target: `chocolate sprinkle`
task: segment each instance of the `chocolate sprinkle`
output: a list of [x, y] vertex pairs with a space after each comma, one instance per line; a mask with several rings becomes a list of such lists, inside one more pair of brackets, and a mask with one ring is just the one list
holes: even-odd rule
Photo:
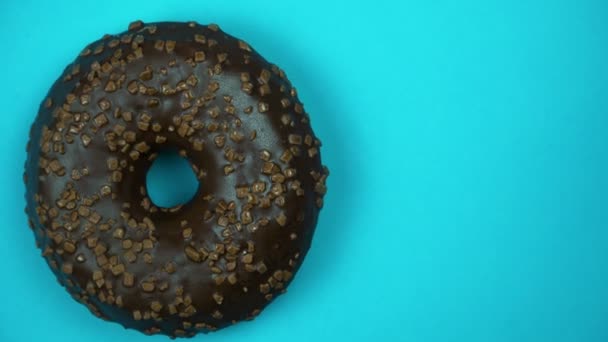
[[[31, 128], [25, 172], [27, 211], [39, 248], [60, 283], [96, 316], [148, 334], [191, 337], [198, 333], [214, 331], [257, 316], [269, 302], [285, 291], [309, 249], [326, 188], [328, 169], [321, 164], [320, 143], [309, 124], [310, 119], [290, 82], [278, 67], [267, 62], [250, 45], [223, 32], [217, 25], [167, 22], [148, 24], [135, 20], [123, 34], [107, 35], [86, 47], [51, 87]], [[146, 194], [145, 177], [155, 157], [166, 148], [176, 149], [189, 161], [201, 184], [192, 201], [173, 208], [157, 207]]]

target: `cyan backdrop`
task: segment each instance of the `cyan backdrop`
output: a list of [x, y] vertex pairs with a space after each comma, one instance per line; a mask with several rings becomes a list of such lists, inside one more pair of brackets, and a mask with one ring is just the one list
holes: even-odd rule
[[258, 319], [210, 335], [197, 337], [195, 341], [457, 341], [604, 342], [608, 340], [608, 8], [606, 1], [405, 1], [153, 1], [56, 1], [4, 0], [0, 1], [0, 99], [3, 150], [0, 154], [0, 219], [0, 341], [167, 341], [163, 336], [148, 337], [96, 319], [59, 286], [38, 252], [26, 223], [22, 175], [28, 129], [49, 86], [84, 45], [106, 33], [120, 33], [133, 19], [216, 22], [226, 31], [249, 42], [269, 60], [280, 65], [296, 85], [323, 143], [322, 156], [331, 170], [329, 190], [310, 253], [287, 294], [275, 301]]

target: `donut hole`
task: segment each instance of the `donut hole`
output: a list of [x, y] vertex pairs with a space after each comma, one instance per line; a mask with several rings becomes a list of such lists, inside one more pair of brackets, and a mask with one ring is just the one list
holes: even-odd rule
[[179, 155], [176, 150], [165, 150], [160, 152], [150, 167], [146, 175], [146, 186], [148, 195], [153, 203], [158, 207], [165, 208], [170, 208], [186, 204], [194, 197], [198, 190], [199, 186], [199, 182], [188, 160]]

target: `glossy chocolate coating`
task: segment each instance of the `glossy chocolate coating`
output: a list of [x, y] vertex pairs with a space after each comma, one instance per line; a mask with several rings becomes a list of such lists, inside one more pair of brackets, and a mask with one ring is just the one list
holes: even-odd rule
[[[266, 61], [247, 44], [222, 32], [216, 25], [205, 26], [194, 23], [133, 23], [120, 35], [108, 35], [89, 45], [52, 86], [31, 129], [25, 173], [27, 212], [38, 246], [61, 284], [97, 316], [149, 334], [160, 333], [172, 336], [191, 336], [255, 317], [269, 302], [285, 291], [309, 248], [322, 202], [328, 170], [322, 166], [319, 152], [320, 144], [309, 125], [309, 119], [283, 71]], [[156, 155], [164, 149], [174, 149], [189, 160], [201, 184], [192, 201], [175, 208], [157, 208], [146, 194], [145, 176]]]

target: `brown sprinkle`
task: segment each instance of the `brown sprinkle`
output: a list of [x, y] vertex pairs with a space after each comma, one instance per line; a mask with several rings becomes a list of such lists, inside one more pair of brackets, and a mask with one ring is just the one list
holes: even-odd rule
[[165, 43], [165, 48], [167, 52], [168, 53], [172, 53], [174, 50], [176, 45], [176, 41], [171, 40], [167, 40]]
[[137, 30], [143, 27], [143, 22], [140, 20], [136, 20], [138, 21], [131, 22], [128, 27], [128, 30], [131, 31]]
[[63, 245], [63, 247], [64, 251], [70, 254], [74, 253], [76, 251], [76, 247], [74, 243], [70, 241], [65, 241]]
[[64, 263], [62, 266], [62, 272], [69, 275], [72, 274], [73, 270], [73, 265], [70, 263]]
[[222, 295], [216, 292], [217, 293], [213, 293], [213, 295], [212, 295], [215, 302], [219, 305], [221, 305], [224, 299]]
[[197, 262], [202, 262], [200, 253], [197, 250], [190, 246], [187, 246], [185, 249], [185, 253], [190, 260], [199, 263]]
[[258, 111], [261, 113], [265, 113], [269, 111], [269, 105], [267, 103], [263, 102], [259, 102], [258, 105]]
[[283, 212], [281, 212], [276, 218], [277, 223], [282, 227], [285, 226], [287, 219], [287, 218]]
[[253, 260], [253, 255], [251, 254], [245, 254], [241, 259], [242, 262], [246, 264], [248, 264], [252, 262]]
[[251, 51], [251, 49], [248, 44], [243, 41], [239, 40], [238, 45], [239, 43], [239, 48], [243, 50], [250, 51]]
[[133, 274], [126, 272], [123, 275], [123, 285], [126, 287], [132, 287], [134, 284], [135, 279]]
[[205, 36], [204, 36], [200, 34], [195, 34], [194, 38], [195, 42], [203, 44], [206, 43], [206, 39]]
[[106, 115], [102, 113], [101, 113], [94, 118], [94, 123], [97, 128], [101, 127], [108, 123], [108, 119]]
[[154, 283], [150, 282], [142, 282], [141, 285], [142, 290], [145, 292], [153, 292], [155, 288], [155, 287]]
[[196, 51], [194, 55], [194, 61], [198, 63], [204, 61], [206, 57], [204, 51]]

